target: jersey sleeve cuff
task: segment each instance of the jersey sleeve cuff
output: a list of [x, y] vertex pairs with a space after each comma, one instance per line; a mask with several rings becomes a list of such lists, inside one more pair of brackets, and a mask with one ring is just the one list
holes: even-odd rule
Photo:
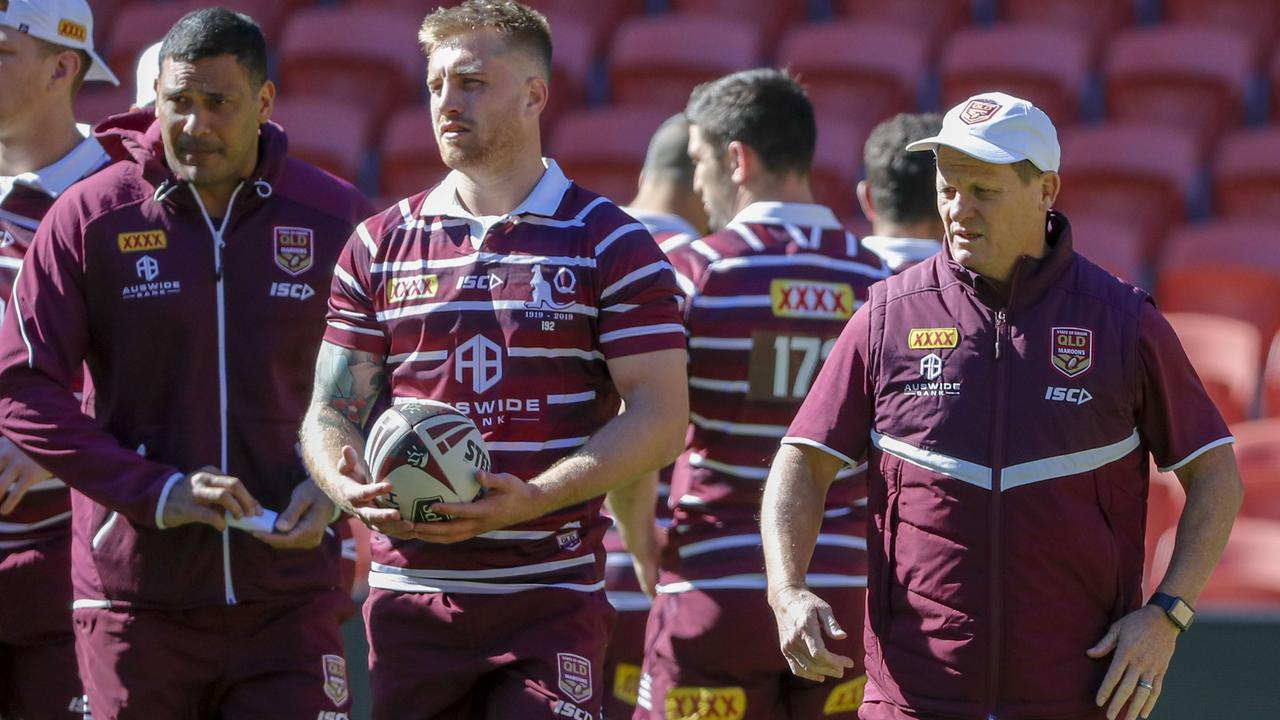
[[157, 503], [154, 518], [157, 529], [166, 529], [166, 525], [163, 521], [164, 511], [170, 494], [175, 484], [184, 478], [183, 473], [173, 473], [165, 483]]
[[841, 460], [850, 467], [857, 468], [860, 464], [847, 455], [814, 440], [800, 436], [784, 436], [781, 441], [781, 444], [790, 445], [803, 445], [813, 447], [820, 450]]
[[1213, 441], [1199, 448], [1174, 464], [1163, 467], [1157, 467], [1158, 471], [1163, 473], [1168, 472], [1173, 472], [1183, 467], [1194, 460], [1201, 455], [1211, 449], [1221, 446], [1235, 443], [1235, 438], [1229, 435]]

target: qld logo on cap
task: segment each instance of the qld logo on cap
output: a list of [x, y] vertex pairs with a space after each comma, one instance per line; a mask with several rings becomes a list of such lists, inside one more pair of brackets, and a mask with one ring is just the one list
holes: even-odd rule
[[1002, 107], [1000, 104], [987, 99], [972, 99], [968, 103], [960, 112], [959, 117], [965, 123], [971, 125], [980, 123], [991, 119]]

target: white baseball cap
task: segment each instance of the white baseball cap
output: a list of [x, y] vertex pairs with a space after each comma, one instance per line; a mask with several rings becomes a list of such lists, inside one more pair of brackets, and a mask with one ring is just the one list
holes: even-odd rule
[[1041, 171], [1059, 171], [1061, 152], [1055, 128], [1047, 114], [1027, 101], [1001, 92], [989, 92], [976, 95], [950, 109], [944, 117], [940, 132], [935, 136], [913, 142], [906, 146], [906, 151], [933, 151], [941, 144], [983, 161], [995, 164], [1008, 164], [1028, 160]]
[[159, 74], [160, 52], [163, 42], [156, 42], [147, 48], [139, 58], [136, 70], [136, 92], [135, 105], [140, 108], [146, 108], [157, 100], [155, 84]]
[[90, 58], [90, 66], [85, 77], [85, 81], [105, 81], [119, 86], [118, 79], [93, 49], [93, 14], [86, 0], [9, 0], [7, 10], [0, 11], [0, 25], [12, 27], [21, 32], [62, 47], [85, 51]]

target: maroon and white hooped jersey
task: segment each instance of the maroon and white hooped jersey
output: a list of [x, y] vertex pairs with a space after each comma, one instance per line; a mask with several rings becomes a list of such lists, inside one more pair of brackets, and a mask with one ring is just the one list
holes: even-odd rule
[[[358, 226], [336, 267], [325, 338], [329, 343], [385, 356], [392, 398], [443, 400], [472, 418], [485, 437], [495, 470], [529, 480], [578, 449], [619, 411], [619, 397], [605, 364], [608, 359], [686, 346], [671, 267], [646, 229], [607, 200], [568, 181], [554, 162], [547, 160], [544, 176], [521, 206], [502, 217], [473, 217], [458, 202], [452, 173], [433, 190], [410, 197]], [[410, 592], [507, 593], [547, 585], [582, 591], [601, 589], [604, 556], [599, 541], [608, 525], [597, 499], [459, 544], [443, 545], [373, 536], [371, 587]]]

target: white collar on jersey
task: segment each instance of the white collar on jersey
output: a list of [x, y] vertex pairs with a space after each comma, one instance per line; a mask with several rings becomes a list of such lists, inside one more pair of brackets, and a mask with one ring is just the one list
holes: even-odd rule
[[626, 207], [620, 208], [637, 221], [646, 226], [651, 234], [666, 232], [691, 235], [698, 235], [696, 229], [686, 220], [681, 216], [671, 213]]
[[942, 248], [942, 241], [935, 239], [890, 237], [886, 236], [869, 235], [860, 238], [862, 245], [882, 258], [892, 271], [896, 271], [905, 264], [919, 262], [939, 252]]
[[732, 223], [744, 223], [788, 224], [811, 227], [815, 226], [824, 230], [844, 230], [843, 226], [828, 207], [818, 204], [760, 201], [751, 204], [741, 210], [733, 219]]
[[[549, 217], [554, 216], [571, 184], [553, 159], [542, 158], [545, 171], [533, 190], [520, 205], [505, 216], [529, 214]], [[457, 195], [456, 186], [458, 171], [453, 170], [425, 197], [419, 212], [419, 216], [439, 216], [469, 219], [478, 219], [463, 207]]]
[[96, 138], [91, 136], [91, 127], [86, 124], [78, 124], [77, 129], [84, 138], [79, 144], [63, 157], [49, 165], [34, 171], [12, 176], [0, 176], [0, 200], [4, 200], [17, 183], [40, 191], [55, 199], [73, 184], [106, 162], [109, 158]]

